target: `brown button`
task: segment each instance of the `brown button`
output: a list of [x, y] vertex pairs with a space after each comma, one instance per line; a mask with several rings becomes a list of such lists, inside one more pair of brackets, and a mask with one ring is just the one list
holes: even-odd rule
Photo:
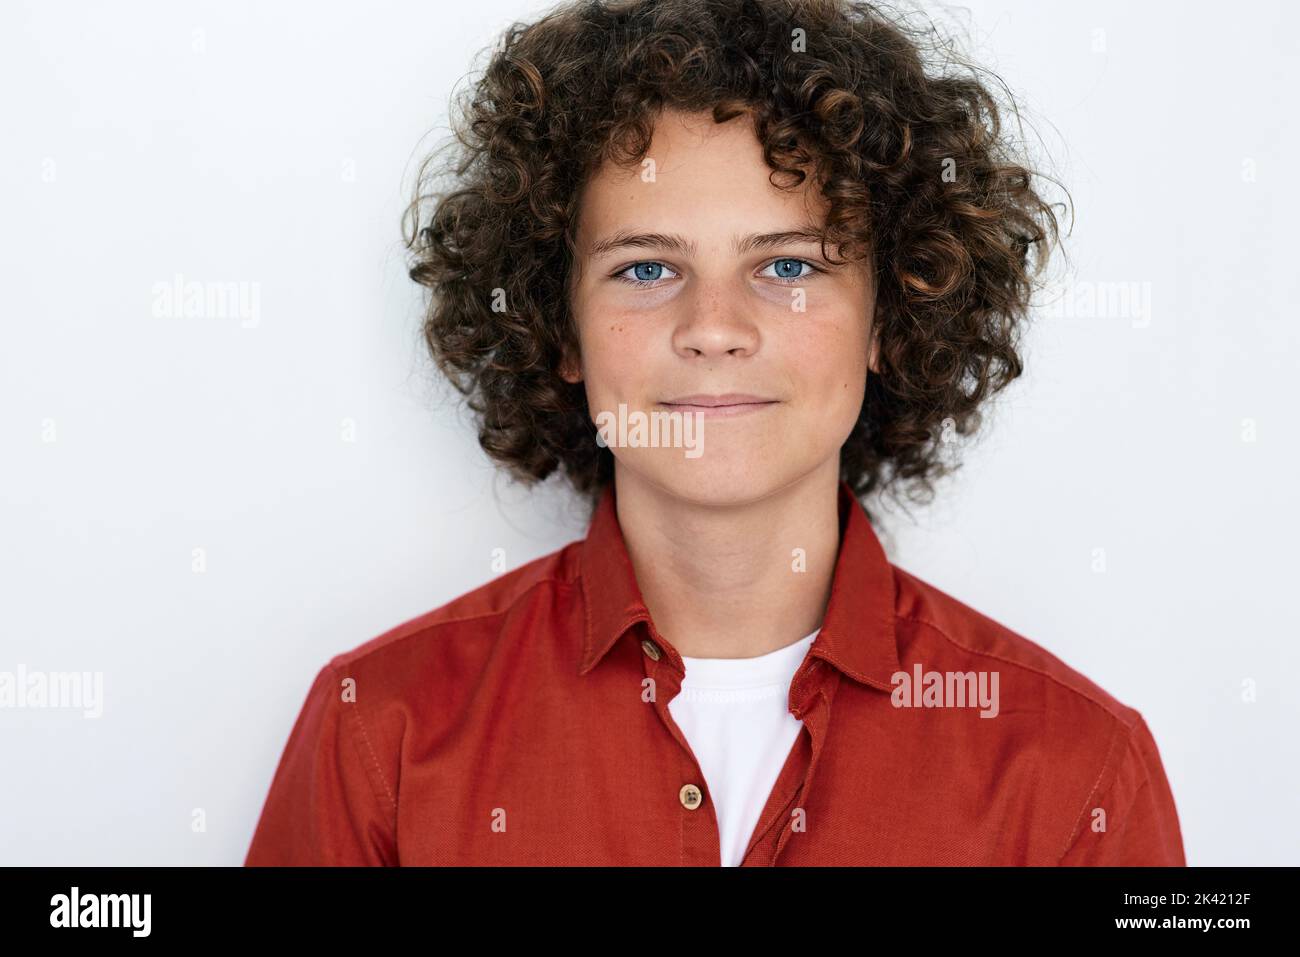
[[683, 806], [689, 810], [694, 810], [702, 804], [703, 796], [699, 788], [692, 784], [686, 784], [680, 789], [679, 798]]
[[661, 652], [653, 641], [647, 638], [641, 641], [641, 645], [647, 656], [656, 661], [660, 660], [661, 656]]

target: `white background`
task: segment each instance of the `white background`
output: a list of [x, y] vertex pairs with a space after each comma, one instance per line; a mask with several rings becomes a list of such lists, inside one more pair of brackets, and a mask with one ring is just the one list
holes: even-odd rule
[[[584, 534], [583, 511], [553, 483], [535, 494], [496, 478], [464, 417], [438, 386], [418, 336], [422, 290], [406, 277], [399, 222], [419, 158], [443, 137], [449, 96], [502, 26], [542, 8], [525, 3], [223, 3], [8, 3], [0, 23], [0, 270], [0, 670], [103, 671], [105, 708], [98, 721], [67, 710], [0, 710], [0, 864], [241, 864], [278, 757], [313, 676], [327, 659], [489, 580], [494, 547], [515, 567]], [[1288, 2], [1044, 4], [976, 2], [950, 15], [970, 28], [964, 47], [1017, 91], [1048, 168], [1070, 188], [1077, 210], [1064, 283], [1149, 283], [1150, 317], [1040, 316], [1026, 340], [1027, 367], [932, 508], [887, 514], [883, 537], [895, 562], [1047, 648], [1147, 718], [1175, 793], [1189, 864], [1300, 864], [1296, 540], [1297, 215], [1293, 92], [1300, 18]], [[256, 284], [259, 319], [155, 317], [154, 285], [183, 279]], [[204, 549], [206, 572], [192, 571], [193, 549]]]

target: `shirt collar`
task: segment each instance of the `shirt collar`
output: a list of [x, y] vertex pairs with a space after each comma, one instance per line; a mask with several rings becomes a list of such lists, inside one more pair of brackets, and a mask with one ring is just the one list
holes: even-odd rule
[[[830, 596], [822, 624], [809, 654], [822, 658], [854, 680], [882, 690], [893, 691], [892, 676], [900, 670], [894, 630], [895, 590], [892, 568], [862, 506], [846, 481], [840, 481], [838, 491], [841, 538]], [[580, 573], [586, 612], [585, 633], [579, 675], [590, 671], [625, 632], [637, 622], [651, 620], [639, 589], [617, 518], [614, 484], [611, 480], [600, 498], [581, 552]]]

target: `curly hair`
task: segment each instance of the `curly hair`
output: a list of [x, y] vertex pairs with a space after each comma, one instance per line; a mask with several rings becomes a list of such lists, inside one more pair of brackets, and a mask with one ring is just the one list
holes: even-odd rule
[[[860, 416], [841, 451], [840, 473], [859, 497], [903, 484], [915, 500], [933, 497], [933, 479], [954, 470], [943, 445], [979, 428], [979, 406], [1023, 371], [1017, 342], [1038, 273], [1060, 233], [1053, 207], [1040, 196], [1002, 128], [1003, 106], [977, 68], [878, 5], [838, 0], [581, 0], [558, 6], [533, 23], [514, 23], [501, 35], [480, 78], [454, 102], [450, 159], [435, 150], [420, 167], [415, 196], [403, 215], [403, 237], [413, 254], [408, 275], [431, 292], [421, 331], [433, 359], [472, 409], [483, 450], [523, 482], [539, 482], [558, 470], [594, 504], [613, 475], [612, 452], [597, 441], [582, 383], [567, 383], [558, 372], [565, 355], [580, 354], [567, 292], [577, 256], [574, 234], [582, 184], [603, 162], [638, 163], [648, 150], [656, 117], [665, 109], [711, 113], [716, 123], [749, 113], [767, 165], [797, 186], [810, 174], [828, 203], [823, 240], [850, 258], [874, 257], [879, 372], [869, 375]], [[924, 52], [933, 44], [959, 72], [928, 69]]]

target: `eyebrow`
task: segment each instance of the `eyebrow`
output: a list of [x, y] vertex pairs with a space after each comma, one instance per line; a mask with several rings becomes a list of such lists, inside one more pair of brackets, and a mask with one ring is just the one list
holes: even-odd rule
[[[595, 241], [591, 244], [588, 255], [594, 259], [621, 248], [651, 248], [669, 250], [692, 257], [698, 250], [697, 242], [685, 240], [681, 235], [636, 231], [624, 228], [607, 238]], [[732, 236], [732, 249], [737, 254], [806, 242], [821, 242], [823, 232], [809, 223], [793, 229], [768, 233]]]

